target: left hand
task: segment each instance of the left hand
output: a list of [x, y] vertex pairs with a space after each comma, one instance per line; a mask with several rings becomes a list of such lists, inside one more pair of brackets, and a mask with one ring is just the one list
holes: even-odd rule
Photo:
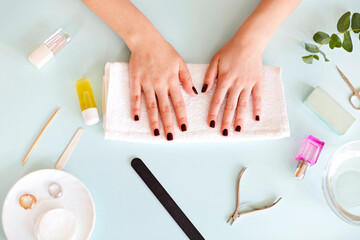
[[233, 38], [222, 47], [214, 56], [211, 61], [206, 74], [203, 87], [201, 92], [207, 92], [211, 90], [214, 85], [216, 77], [218, 79], [217, 86], [212, 99], [208, 115], [208, 122], [209, 126], [214, 128], [218, 118], [218, 114], [226, 95], [228, 96], [221, 125], [221, 134], [227, 136], [235, 115], [234, 130], [240, 132], [243, 126], [244, 122], [247, 105], [252, 93], [253, 105], [253, 119], [260, 122], [261, 108], [262, 80], [263, 76], [262, 51], [242, 43]]

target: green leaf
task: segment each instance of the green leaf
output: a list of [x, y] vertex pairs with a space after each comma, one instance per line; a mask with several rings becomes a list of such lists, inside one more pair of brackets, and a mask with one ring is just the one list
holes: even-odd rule
[[328, 59], [323, 51], [319, 50], [319, 52], [323, 57], [325, 61], [325, 62], [329, 62], [331, 60]]
[[317, 53], [318, 52], [318, 48], [317, 46], [313, 44], [305, 43], [305, 49], [309, 52], [313, 53]]
[[353, 48], [352, 42], [350, 34], [350, 32], [346, 32], [344, 35], [344, 39], [342, 45], [342, 46], [346, 51], [351, 52], [352, 52]]
[[313, 39], [316, 43], [321, 44], [322, 44], [326, 41], [325, 45], [326, 44], [328, 44], [328, 43], [327, 39], [328, 40], [330, 36], [326, 33], [320, 31], [316, 33], [315, 33], [313, 37]]
[[341, 40], [338, 35], [334, 34], [331, 35], [331, 40], [333, 41], [334, 45], [334, 47], [339, 48], [341, 48], [342, 44], [341, 45]]
[[351, 14], [350, 12], [346, 12], [346, 13], [342, 15], [337, 24], [337, 28], [339, 32], [343, 32], [347, 30], [348, 30], [348, 29], [350, 25], [350, 18]]
[[[356, 29], [360, 29], [360, 14], [358, 13], [354, 13], [352, 17], [351, 23], [351, 27], [354, 31]], [[359, 33], [360, 31], [360, 30], [356, 30], [356, 31], [353, 32], [355, 33]]]
[[334, 47], [338, 48], [341, 48], [342, 45], [341, 40], [338, 35], [334, 34], [333, 35], [332, 33], [331, 38], [329, 42], [329, 47], [332, 49], [336, 48]]
[[335, 47], [335, 42], [331, 39], [330, 38], [329, 45], [330, 49], [334, 49]]
[[310, 56], [303, 56], [302, 59], [306, 64], [312, 64], [313, 63], [313, 59], [314, 59], [313, 55], [308, 55]]
[[317, 55], [313, 55], [313, 58], [317, 60], [319, 60], [319, 56]]

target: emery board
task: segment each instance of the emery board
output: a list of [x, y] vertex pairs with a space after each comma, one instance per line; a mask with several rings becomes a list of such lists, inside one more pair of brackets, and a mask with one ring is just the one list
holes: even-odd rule
[[352, 126], [356, 119], [348, 112], [335, 100], [327, 93], [320, 87], [316, 87], [304, 101], [304, 105], [308, 107], [311, 111], [338, 135], [344, 135], [351, 126]]
[[156, 178], [152, 173], [147, 167], [142, 160], [138, 158], [134, 158], [131, 162], [133, 168], [148, 187], [175, 221], [187, 236], [192, 240], [204, 240], [204, 238], [191, 222], [180, 208], [167, 192]]

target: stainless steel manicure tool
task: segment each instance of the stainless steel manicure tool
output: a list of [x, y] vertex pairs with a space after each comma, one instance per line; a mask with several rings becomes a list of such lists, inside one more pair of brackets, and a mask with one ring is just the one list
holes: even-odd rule
[[357, 97], [360, 103], [360, 91], [355, 89], [351, 83], [346, 76], [342, 73], [340, 69], [336, 66], [337, 69], [342, 77], [351, 89], [352, 89], [353, 93], [350, 97], [349, 100], [349, 101], [353, 108], [357, 109], [355, 110], [360, 110], [360, 105], [356, 106], [353, 102], [352, 99], [355, 97]]
[[239, 208], [245, 207], [245, 205], [244, 205], [241, 207], [239, 207], [240, 197], [239, 199], [240, 187], [240, 181], [243, 174], [247, 168], [243, 168], [239, 175], [237, 182], [237, 201], [235, 210], [232, 216], [230, 216], [226, 223], [230, 222], [231, 219], [231, 225], [241, 216], [250, 213], [260, 211], [271, 208], [272, 207], [276, 205], [282, 198], [280, 197], [277, 201], [270, 205], [262, 208], [255, 208], [251, 210], [240, 212], [239, 213]]

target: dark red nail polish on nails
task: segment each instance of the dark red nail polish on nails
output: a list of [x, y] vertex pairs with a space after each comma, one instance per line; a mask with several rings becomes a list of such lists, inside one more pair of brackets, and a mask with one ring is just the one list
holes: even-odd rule
[[199, 94], [198, 93], [195, 87], [193, 85], [192, 90], [193, 90], [195, 94]]
[[225, 129], [222, 131], [222, 135], [224, 136], [228, 136], [228, 131], [229, 130]]
[[235, 131], [240, 132], [241, 130], [241, 126], [239, 124], [237, 127], [236, 125]]
[[181, 127], [181, 131], [184, 131], [182, 132], [187, 131], [187, 129], [186, 124], [182, 124]]
[[155, 130], [154, 128], [154, 134], [155, 136], [159, 136], [160, 135], [159, 131], [160, 130], [156, 128]]
[[208, 84], [204, 84], [201, 91], [202, 93], [206, 92], [207, 88], [208, 88]]
[[216, 121], [212, 120], [210, 122], [210, 127], [213, 128], [215, 127], [215, 122]]
[[260, 119], [259, 115], [256, 115], [256, 121], [260, 121]]
[[138, 121], [139, 120], [139, 116], [137, 115], [135, 115], [134, 118], [135, 121]]
[[172, 133], [168, 133], [167, 136], [167, 140], [169, 141], [173, 140], [173, 134]]

